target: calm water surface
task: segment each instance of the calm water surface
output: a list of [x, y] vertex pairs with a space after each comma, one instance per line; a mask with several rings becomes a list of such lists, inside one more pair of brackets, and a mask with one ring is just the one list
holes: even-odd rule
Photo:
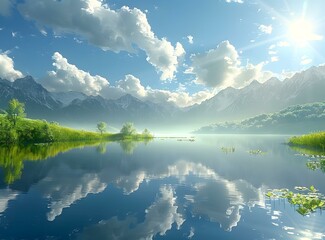
[[[264, 196], [268, 188], [287, 188], [292, 189], [296, 186], [315, 186], [325, 194], [325, 174], [318, 170], [312, 171], [305, 167], [309, 157], [299, 155], [283, 143], [287, 140], [288, 136], [196, 136], [194, 142], [171, 139], [157, 139], [148, 143], [112, 143], [81, 147], [62, 145], [29, 147], [25, 149], [20, 148], [0, 149], [0, 239], [224, 239], [295, 239], [299, 240], [314, 239], [325, 239], [325, 215], [319, 211], [305, 217], [298, 214], [294, 208], [284, 200], [269, 200]], [[267, 153], [262, 155], [252, 155], [247, 151], [259, 149]], [[221, 147], [234, 147], [236, 151], [226, 153]]]

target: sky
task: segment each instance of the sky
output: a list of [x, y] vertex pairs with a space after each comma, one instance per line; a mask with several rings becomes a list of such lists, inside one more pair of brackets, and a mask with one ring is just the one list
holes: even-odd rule
[[272, 77], [276, 77], [282, 80], [312, 66], [325, 64], [325, 16], [323, 12], [325, 0], [206, 0], [202, 1], [184, 0], [170, 1], [144, 0], [0, 0], [0, 77], [11, 81], [29, 74], [50, 91], [78, 91], [90, 95], [100, 95], [109, 99], [115, 99], [128, 93], [140, 99], [163, 104], [172, 103], [182, 107], [198, 104], [228, 87], [241, 88], [256, 80], [263, 82]]

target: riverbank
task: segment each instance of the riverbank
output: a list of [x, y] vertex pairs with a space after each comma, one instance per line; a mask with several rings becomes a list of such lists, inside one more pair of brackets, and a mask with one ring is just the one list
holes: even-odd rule
[[64, 127], [55, 122], [48, 122], [45, 120], [38, 120], [23, 118], [18, 121], [15, 125], [8, 121], [5, 115], [0, 115], [0, 145], [22, 144], [37, 143], [65, 142], [82, 141], [107, 141], [130, 140], [140, 140], [151, 139], [154, 137], [149, 133], [143, 134], [135, 133], [131, 134], [113, 133], [103, 133], [80, 130]]
[[323, 132], [319, 132], [303, 135], [299, 136], [295, 136], [289, 139], [289, 145], [295, 146], [299, 146], [304, 147], [313, 148], [325, 151], [325, 131], [321, 131]]

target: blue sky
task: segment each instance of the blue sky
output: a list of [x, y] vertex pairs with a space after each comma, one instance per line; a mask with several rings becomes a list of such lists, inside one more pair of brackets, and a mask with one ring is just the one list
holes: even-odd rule
[[270, 1], [226, 0], [184, 1], [134, 0], [130, 1], [104, 0], [0, 0], [0, 77], [13, 81], [17, 78], [29, 74], [51, 91], [79, 91], [93, 95], [101, 95], [107, 98], [116, 98], [128, 92], [141, 100], [149, 100], [160, 103], [172, 102], [180, 106], [188, 106], [195, 103], [199, 103], [211, 97], [223, 88], [230, 87], [241, 88], [255, 79], [262, 82], [273, 76], [282, 79], [309, 67], [324, 64], [325, 46], [324, 42], [325, 20], [322, 10], [325, 9], [325, 0], [278, 0]]

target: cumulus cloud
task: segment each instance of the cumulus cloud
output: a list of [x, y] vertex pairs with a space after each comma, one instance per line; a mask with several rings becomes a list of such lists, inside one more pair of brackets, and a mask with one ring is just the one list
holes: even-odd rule
[[208, 90], [200, 91], [194, 94], [190, 94], [183, 89], [179, 91], [174, 91], [157, 89], [153, 89], [149, 87], [144, 87], [141, 83], [140, 79], [137, 78], [132, 75], [126, 75], [124, 79], [117, 82], [117, 86], [115, 90], [130, 94], [142, 100], [148, 100], [155, 103], [172, 103], [182, 107], [188, 106], [192, 105], [196, 103], [200, 103], [205, 100], [213, 96], [213, 92]]
[[54, 71], [49, 71], [46, 77], [41, 80], [42, 84], [50, 91], [77, 91], [82, 92], [89, 95], [98, 95], [101, 90], [109, 85], [107, 79], [97, 75], [93, 76], [89, 73], [79, 69], [74, 65], [70, 64], [67, 59], [63, 57], [59, 52], [55, 52], [52, 57], [53, 61], [54, 61], [53, 65], [55, 69]]
[[273, 29], [272, 26], [273, 25], [263, 25], [263, 24], [258, 27], [258, 28], [262, 33], [267, 34], [271, 34]]
[[142, 98], [147, 96], [147, 90], [141, 84], [140, 79], [139, 79], [132, 75], [129, 74], [125, 76], [125, 79], [117, 81], [117, 88], [119, 88], [125, 91], [125, 92], [137, 97]]
[[13, 59], [8, 56], [6, 52], [4, 53], [0, 53], [0, 78], [6, 79], [10, 81], [14, 81], [15, 79], [23, 77], [23, 74], [19, 71], [14, 69], [14, 63]]
[[172, 103], [182, 107], [189, 106], [203, 101], [213, 96], [213, 92], [207, 90], [198, 92], [193, 94], [190, 94], [183, 89], [182, 91], [174, 91], [154, 89], [142, 85], [140, 79], [130, 74], [126, 75], [125, 78], [116, 82], [115, 86], [110, 85], [108, 80], [106, 78], [96, 75], [94, 76], [80, 69], [76, 66], [68, 62], [69, 61], [57, 52], [52, 55], [54, 70], [48, 72], [46, 76], [40, 80], [43, 86], [47, 88], [48, 90], [58, 92], [63, 91], [76, 91], [84, 93], [88, 95], [100, 95], [109, 99], [115, 99], [128, 93], [141, 100], [149, 100], [155, 103]]
[[40, 1], [26, 0], [25, 3], [19, 5], [20, 12], [27, 18], [35, 20], [40, 26], [45, 25], [52, 28], [56, 34], [65, 33], [69, 33], [77, 35], [106, 51], [110, 50], [115, 52], [126, 51], [132, 53], [136, 51], [135, 46], [146, 52], [147, 58], [145, 59], [161, 73], [161, 80], [173, 79], [177, 70], [180, 58], [186, 52], [178, 41], [174, 47], [166, 38], [158, 38], [152, 30], [145, 13], [136, 8], [132, 9], [126, 6], [122, 7], [121, 9], [115, 10], [110, 9], [107, 4], [100, 0], [68, 0], [62, 1], [44, 0]]
[[11, 9], [14, 2], [13, 0], [1, 0], [0, 3], [0, 15], [5, 16], [9, 16], [10, 14]]
[[191, 67], [187, 71], [187, 73], [195, 74], [196, 78], [195, 82], [213, 88], [222, 88], [230, 86], [237, 87], [241, 87], [246, 85], [255, 79], [263, 81], [264, 75], [262, 69], [265, 63], [261, 63], [257, 65], [249, 64], [242, 66], [239, 57], [238, 53], [234, 46], [229, 43], [229, 41], [223, 41], [214, 49], [212, 49], [204, 53], [193, 55], [191, 57], [192, 63]]

